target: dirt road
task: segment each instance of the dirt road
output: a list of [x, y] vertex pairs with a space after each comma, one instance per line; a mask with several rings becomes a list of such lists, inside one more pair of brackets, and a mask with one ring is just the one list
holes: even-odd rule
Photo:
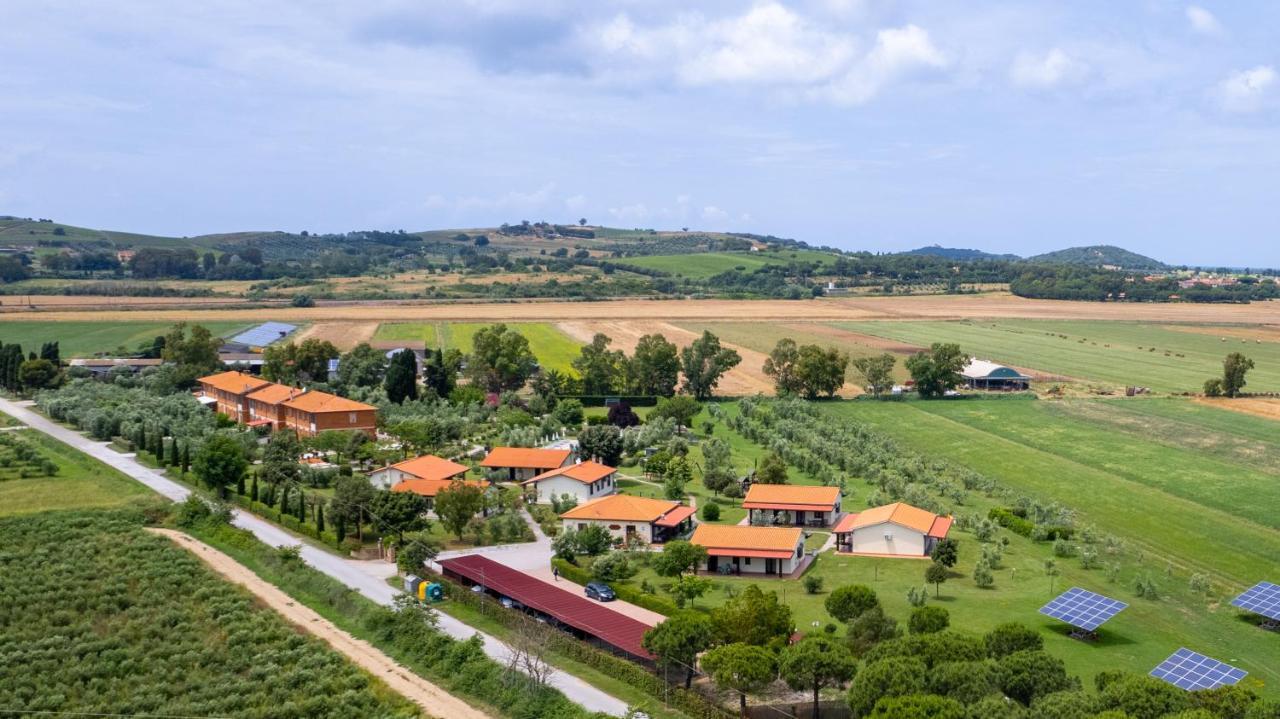
[[226, 554], [181, 532], [160, 528], [148, 528], [147, 531], [167, 537], [197, 556], [216, 572], [227, 579], [246, 588], [258, 599], [282, 615], [288, 621], [322, 640], [391, 688], [423, 709], [426, 715], [443, 719], [489, 719], [490, 715], [473, 707], [403, 667], [374, 647], [340, 629], [309, 608], [297, 602], [273, 585], [267, 582]]

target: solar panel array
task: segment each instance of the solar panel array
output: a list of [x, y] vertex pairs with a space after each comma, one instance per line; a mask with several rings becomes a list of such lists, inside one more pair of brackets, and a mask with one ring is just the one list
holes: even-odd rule
[[1181, 648], [1149, 673], [1151, 675], [1185, 690], [1213, 689], [1220, 686], [1236, 684], [1247, 675], [1245, 671], [1185, 648]]
[[230, 342], [251, 346], [264, 347], [279, 340], [296, 329], [295, 325], [277, 322], [267, 322], [250, 329], [232, 338]]
[[1273, 584], [1268, 582], [1260, 582], [1231, 601], [1232, 605], [1276, 621], [1280, 621], [1280, 585]]
[[1128, 606], [1127, 604], [1074, 586], [1039, 609], [1040, 613], [1060, 620], [1080, 629], [1091, 631], [1096, 629]]

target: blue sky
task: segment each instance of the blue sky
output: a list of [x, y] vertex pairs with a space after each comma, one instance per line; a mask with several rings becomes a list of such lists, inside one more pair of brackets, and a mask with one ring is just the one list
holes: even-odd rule
[[417, 0], [168, 3], [133, 0], [94, 2], [9, 3], [0, 15], [0, 214], [49, 217], [71, 224], [178, 235], [247, 229], [328, 231], [482, 226], [527, 219], [662, 228], [688, 227], [769, 233], [852, 249], [893, 250], [936, 244], [1027, 254], [1078, 244], [1117, 244], [1173, 262], [1280, 266], [1280, 77], [1280, 4], [1259, 2], [898, 2], [883, 0], [730, 3]]

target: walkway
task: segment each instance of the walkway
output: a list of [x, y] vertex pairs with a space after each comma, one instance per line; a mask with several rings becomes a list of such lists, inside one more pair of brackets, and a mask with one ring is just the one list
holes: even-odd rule
[[[254, 534], [260, 541], [273, 547], [301, 545], [301, 556], [306, 563], [379, 604], [391, 606], [398, 591], [385, 581], [397, 573], [394, 565], [379, 561], [366, 561], [343, 558], [302, 541], [285, 530], [247, 512], [233, 510], [233, 524]], [[0, 410], [30, 426], [118, 470], [175, 502], [183, 502], [190, 493], [186, 487], [139, 463], [131, 456], [114, 451], [104, 442], [98, 442], [53, 422], [28, 408], [32, 403], [0, 399]], [[623, 717], [628, 709], [626, 703], [565, 672], [555, 671], [550, 678], [550, 684], [587, 709]], [[446, 614], [438, 612], [440, 630], [455, 638], [464, 640], [477, 634], [482, 638], [486, 654], [500, 663], [507, 664], [511, 655], [510, 649], [496, 638], [478, 631]]]

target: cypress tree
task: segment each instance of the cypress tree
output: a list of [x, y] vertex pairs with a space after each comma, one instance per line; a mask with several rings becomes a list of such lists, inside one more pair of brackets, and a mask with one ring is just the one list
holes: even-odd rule
[[264, 504], [269, 508], [273, 508], [275, 499], [275, 490], [274, 485], [268, 484], [264, 499]]
[[300, 489], [298, 493], [297, 517], [300, 522], [305, 523], [306, 517], [306, 511], [305, 493]]
[[188, 442], [183, 444], [181, 460], [181, 470], [184, 475], [189, 471], [190, 465], [190, 442]]
[[245, 479], [243, 473], [237, 479], [236, 486], [237, 496], [245, 496], [246, 492]]
[[173, 467], [180, 467], [181, 461], [180, 459], [179, 444], [175, 436], [171, 441], [169, 449], [169, 457], [168, 464]]
[[316, 508], [316, 524], [318, 533], [323, 533], [325, 530], [325, 521], [324, 517], [323, 506], [317, 503]]
[[345, 530], [345, 519], [343, 514], [339, 513], [337, 516], [336, 523], [335, 532], [337, 540], [340, 543], [344, 541], [346, 535]]
[[250, 497], [253, 502], [259, 502], [259, 489], [257, 472], [255, 473], [252, 480], [251, 489], [251, 495]]

